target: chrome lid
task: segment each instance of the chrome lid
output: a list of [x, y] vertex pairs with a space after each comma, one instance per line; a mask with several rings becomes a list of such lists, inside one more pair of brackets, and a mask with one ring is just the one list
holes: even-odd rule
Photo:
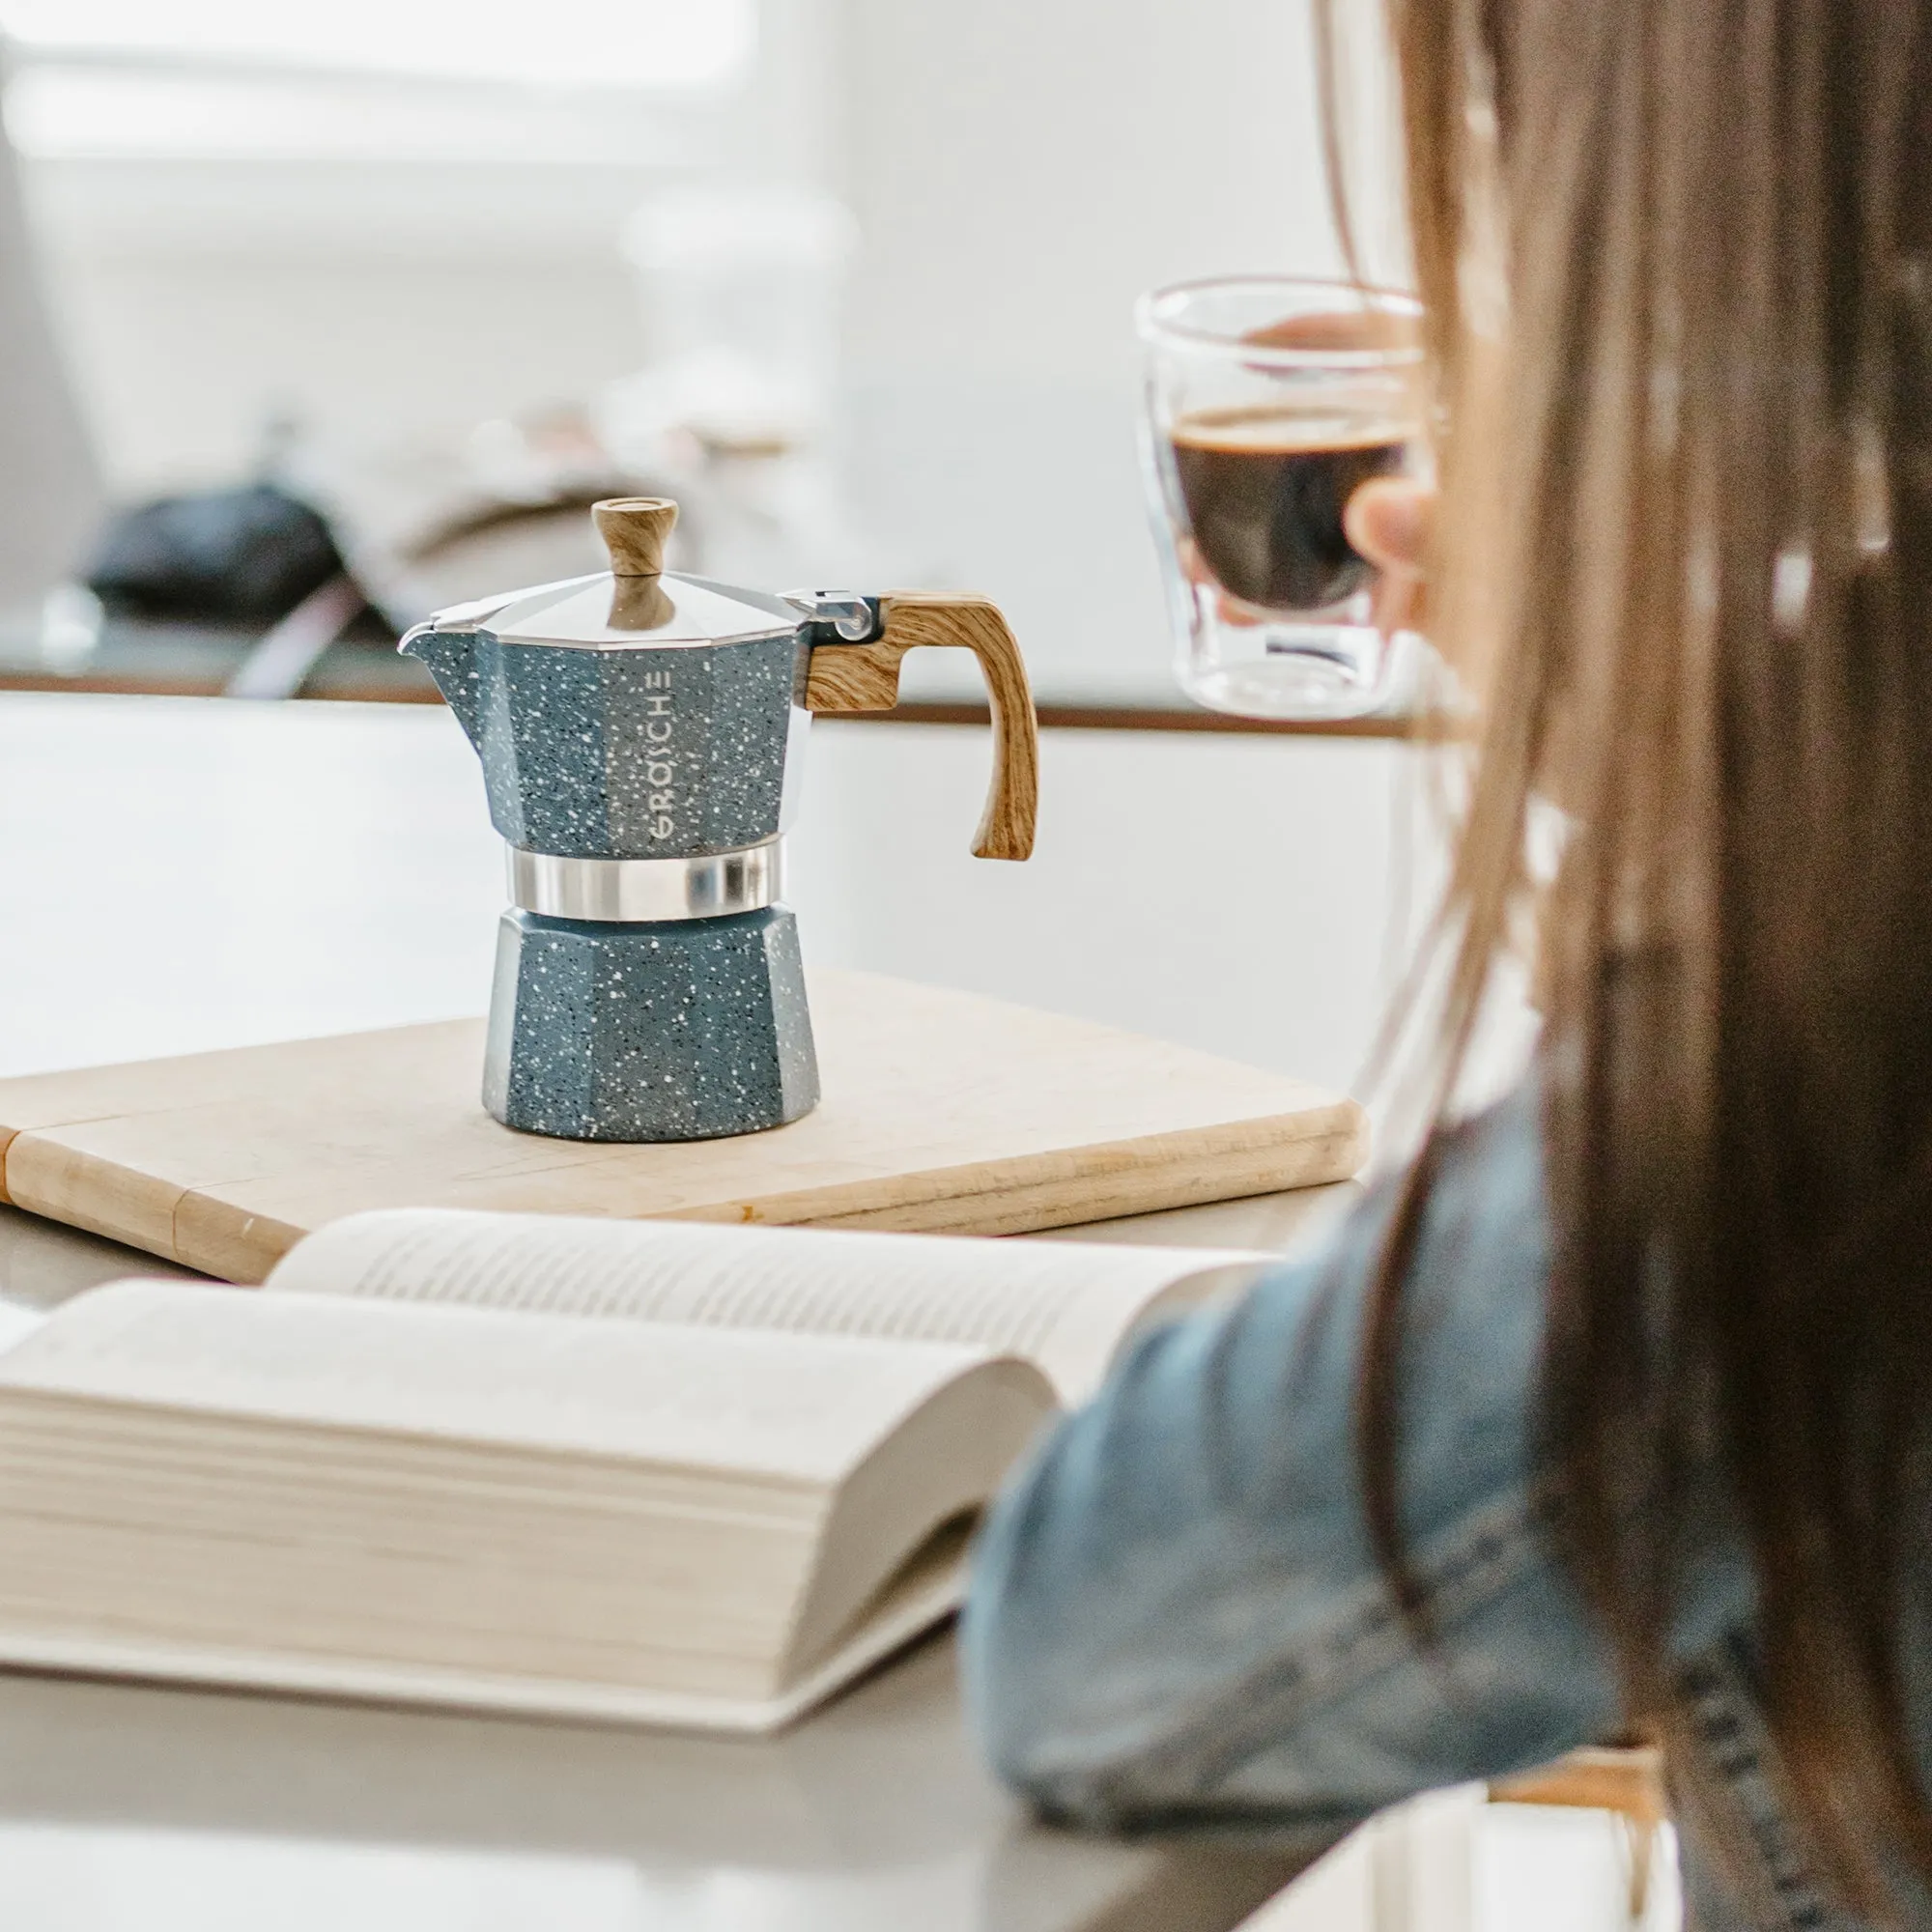
[[[654, 580], [662, 601], [640, 614], [625, 592], [636, 580], [619, 579], [607, 572], [509, 593], [436, 612], [429, 621], [434, 630], [487, 630], [503, 641], [583, 649], [621, 650], [748, 640], [794, 631], [801, 620], [798, 611], [779, 598], [668, 573]], [[623, 618], [642, 614], [653, 621], [612, 623], [613, 606]]]
[[651, 649], [750, 640], [793, 633], [802, 621], [799, 610], [780, 597], [660, 570], [663, 546], [676, 516], [675, 506], [665, 499], [621, 499], [597, 505], [593, 514], [612, 558], [613, 570], [513, 591], [439, 611], [428, 620], [430, 630], [486, 630], [504, 642], [597, 650]]

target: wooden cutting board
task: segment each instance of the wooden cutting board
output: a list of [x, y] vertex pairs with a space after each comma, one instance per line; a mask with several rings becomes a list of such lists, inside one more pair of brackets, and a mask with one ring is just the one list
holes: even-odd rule
[[1353, 1175], [1367, 1156], [1367, 1122], [1356, 1103], [1266, 1072], [1116, 1030], [957, 992], [867, 975], [828, 973], [810, 984], [824, 1092], [820, 1107], [793, 1125], [740, 1138], [649, 1146], [577, 1143], [512, 1132], [486, 1116], [478, 1100], [484, 1022], [464, 1020], [0, 1081], [0, 1179], [13, 1205], [236, 1282], [259, 1282], [294, 1242], [327, 1221], [366, 1208], [425, 1206], [1002, 1235], [1332, 1181]]

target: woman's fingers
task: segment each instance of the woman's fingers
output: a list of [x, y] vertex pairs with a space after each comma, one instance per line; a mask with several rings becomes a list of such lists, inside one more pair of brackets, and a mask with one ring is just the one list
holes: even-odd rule
[[1430, 486], [1407, 478], [1378, 478], [1357, 488], [1345, 507], [1344, 526], [1350, 544], [1380, 572], [1374, 590], [1373, 621], [1385, 637], [1422, 626], [1426, 612], [1426, 589], [1422, 575], [1433, 534], [1436, 494]]
[[1358, 554], [1384, 571], [1412, 577], [1424, 569], [1434, 524], [1436, 496], [1432, 486], [1407, 478], [1378, 478], [1365, 483], [1352, 494], [1344, 511], [1345, 534]]
[[1402, 631], [1424, 631], [1427, 618], [1427, 586], [1424, 579], [1417, 575], [1386, 571], [1379, 578], [1373, 593], [1371, 621], [1385, 638], [1392, 638]]

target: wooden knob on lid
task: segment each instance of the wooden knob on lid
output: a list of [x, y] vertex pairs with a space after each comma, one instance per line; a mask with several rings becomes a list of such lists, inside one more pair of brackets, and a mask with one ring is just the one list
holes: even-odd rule
[[655, 578], [662, 573], [665, 548], [678, 516], [678, 505], [670, 499], [648, 497], [605, 499], [592, 505], [592, 518], [610, 554], [611, 572], [617, 577]]

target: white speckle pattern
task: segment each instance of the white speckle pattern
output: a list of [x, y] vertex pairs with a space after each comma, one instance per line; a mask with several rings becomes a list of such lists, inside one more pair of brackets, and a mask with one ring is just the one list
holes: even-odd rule
[[794, 915], [779, 906], [734, 917], [656, 924], [599, 923], [550, 919], [514, 908], [503, 915], [484, 1093], [492, 1114], [518, 1130], [582, 1140], [665, 1143], [765, 1130], [799, 1118], [817, 1103], [818, 1079]]
[[430, 671], [481, 756], [494, 826], [506, 840], [531, 850], [566, 857], [660, 858], [698, 856], [762, 842], [778, 834], [792, 699], [808, 644], [801, 634], [702, 645], [603, 651], [504, 643], [487, 631], [436, 631], [413, 637], [408, 647]]
[[[652, 1143], [719, 1137], [771, 1128], [803, 1116], [818, 1099], [818, 1077], [793, 914], [780, 906], [727, 918], [644, 924], [556, 920], [514, 909], [502, 916], [484, 1075], [484, 1105], [503, 1123], [523, 1131], [582, 1140]], [[406, 646], [427, 666], [481, 757], [494, 827], [514, 845], [562, 858], [687, 859], [761, 843], [779, 833], [791, 713], [810, 645], [802, 633], [716, 643], [606, 651], [506, 642], [480, 630], [418, 632]]]

